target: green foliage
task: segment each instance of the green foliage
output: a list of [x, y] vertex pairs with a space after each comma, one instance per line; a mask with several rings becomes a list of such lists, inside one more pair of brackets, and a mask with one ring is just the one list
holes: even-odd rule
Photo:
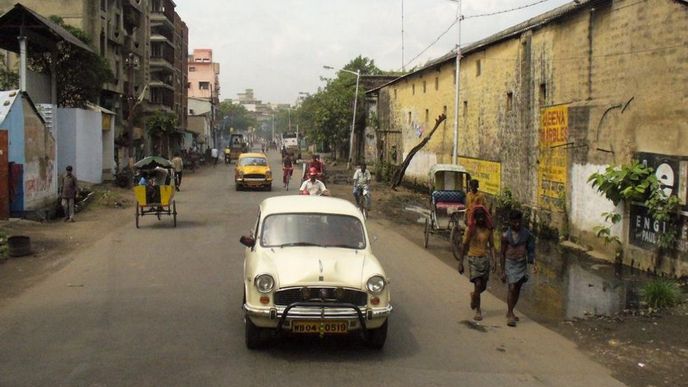
[[17, 89], [19, 84], [19, 77], [18, 73], [12, 70], [6, 66], [5, 55], [0, 53], [0, 90], [6, 90]]
[[653, 173], [653, 169], [645, 166], [637, 161], [634, 160], [630, 165], [625, 165], [618, 167], [608, 166], [604, 172], [594, 173], [589, 177], [588, 182], [592, 184], [593, 188], [597, 188], [602, 193], [617, 206], [622, 201], [643, 201], [648, 198], [652, 190], [653, 186], [657, 184], [657, 180]]
[[[29, 66], [33, 71], [48, 73], [54, 67], [57, 80], [57, 91], [58, 105], [64, 107], [72, 107], [83, 108], [87, 102], [98, 103], [103, 84], [114, 81], [114, 76], [106, 60], [100, 56], [69, 44], [63, 44], [58, 48], [57, 52], [50, 54], [39, 52], [34, 53], [29, 59]], [[52, 16], [51, 20], [65, 28], [76, 37], [86, 44], [90, 45], [90, 38], [85, 32], [77, 28], [65, 24], [61, 18]]]
[[242, 105], [238, 104], [234, 104], [230, 101], [224, 101], [219, 104], [218, 111], [219, 128], [226, 130], [228, 134], [231, 128], [237, 131], [245, 131], [251, 128], [255, 128], [258, 126], [256, 117]]
[[176, 130], [177, 122], [177, 118], [175, 114], [171, 113], [164, 112], [158, 111], [153, 115], [148, 118], [145, 125], [147, 133], [151, 136], [158, 137], [170, 134]]
[[[356, 97], [358, 103], [355, 122], [360, 122], [365, 116], [363, 106], [365, 89], [359, 85], [358, 95], [355, 95], [356, 75], [343, 71], [339, 71], [336, 78], [330, 79], [322, 79], [327, 82], [325, 87], [318, 90], [318, 92], [305, 98], [298, 109], [291, 111], [292, 127], [298, 124], [302, 131], [308, 138], [310, 143], [321, 144], [339, 151], [344, 152], [348, 150], [349, 139], [351, 129], [353, 102]], [[375, 64], [373, 60], [359, 55], [346, 65], [343, 69], [355, 72], [359, 70], [361, 75], [378, 75], [383, 73]]]
[[[668, 249], [674, 246], [678, 235], [678, 228], [676, 224], [676, 216], [680, 206], [679, 199], [674, 196], [666, 196], [652, 169], [634, 160], [631, 164], [617, 167], [608, 166], [604, 172], [592, 174], [587, 181], [616, 205], [623, 201], [643, 202], [648, 209], [649, 214], [655, 221], [667, 223], [667, 232], [660, 233], [657, 244], [660, 249]], [[607, 238], [605, 231], [596, 227], [595, 233], [600, 237]], [[615, 222], [612, 218], [605, 220]]]
[[642, 287], [641, 292], [644, 301], [652, 308], [661, 308], [672, 307], [682, 302], [682, 292], [677, 282], [672, 280], [664, 279], [656, 279], [649, 282]]

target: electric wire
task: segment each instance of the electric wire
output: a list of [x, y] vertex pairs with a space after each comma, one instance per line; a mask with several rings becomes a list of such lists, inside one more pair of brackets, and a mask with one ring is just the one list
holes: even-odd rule
[[534, 2], [530, 3], [517, 7], [509, 9], [488, 13], [471, 15], [467, 16], [459, 16], [458, 14], [454, 21], [435, 39], [402, 67], [407, 67], [431, 48], [455, 26], [459, 21], [467, 19], [471, 19], [492, 16], [516, 11], [524, 9], [550, 1], [551, 0], [539, 0]]

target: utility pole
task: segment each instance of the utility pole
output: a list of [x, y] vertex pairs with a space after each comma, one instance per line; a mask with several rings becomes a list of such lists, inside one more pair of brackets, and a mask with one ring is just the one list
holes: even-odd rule
[[453, 140], [452, 163], [457, 165], [458, 157], [458, 123], [459, 107], [460, 77], [460, 70], [461, 50], [460, 46], [461, 40], [461, 22], [463, 18], [461, 11], [461, 0], [455, 0], [458, 4], [458, 42], [456, 46], [455, 84], [455, 101], [453, 133]]
[[129, 81], [127, 89], [127, 104], [128, 108], [127, 121], [127, 143], [128, 147], [127, 158], [129, 167], [133, 164], [134, 152], [133, 131], [134, 111], [136, 108], [136, 103], [134, 93], [134, 68], [137, 61], [133, 53], [129, 53], [125, 61], [128, 71], [128, 77]]

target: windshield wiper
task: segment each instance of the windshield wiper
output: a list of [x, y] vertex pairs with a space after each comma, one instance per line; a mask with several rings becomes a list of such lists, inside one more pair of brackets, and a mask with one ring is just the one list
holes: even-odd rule
[[327, 245], [323, 247], [329, 247], [344, 248], [355, 249], [358, 247], [348, 244], [339, 244], [335, 245]]
[[323, 247], [322, 245], [314, 243], [308, 242], [293, 242], [289, 243], [286, 243], [276, 246], [281, 248], [285, 247], [302, 246], [312, 246]]

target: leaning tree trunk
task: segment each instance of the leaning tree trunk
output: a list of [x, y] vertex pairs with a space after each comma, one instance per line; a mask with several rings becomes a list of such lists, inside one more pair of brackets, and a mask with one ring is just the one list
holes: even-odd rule
[[415, 154], [427, 144], [430, 140], [436, 130], [439, 126], [446, 118], [446, 114], [442, 114], [438, 116], [438, 117], [433, 128], [427, 136], [417, 145], [413, 148], [411, 150], [398, 169], [395, 173], [392, 180], [392, 189], [395, 190], [401, 184], [406, 170]]

